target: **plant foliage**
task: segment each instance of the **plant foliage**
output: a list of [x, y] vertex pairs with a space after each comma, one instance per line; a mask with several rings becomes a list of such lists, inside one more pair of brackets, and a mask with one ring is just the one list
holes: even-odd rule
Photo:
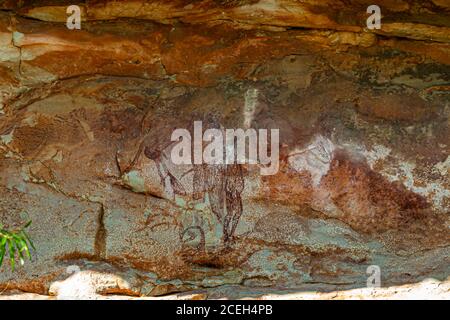
[[9, 257], [12, 271], [14, 271], [16, 263], [16, 259], [20, 260], [19, 261], [20, 265], [23, 265], [25, 258], [31, 259], [30, 246], [32, 249], [36, 249], [33, 244], [25, 230], [25, 229], [29, 227], [31, 223], [31, 220], [20, 229], [15, 231], [11, 231], [4, 229], [2, 224], [0, 224], [0, 268], [6, 255], [10, 256]]

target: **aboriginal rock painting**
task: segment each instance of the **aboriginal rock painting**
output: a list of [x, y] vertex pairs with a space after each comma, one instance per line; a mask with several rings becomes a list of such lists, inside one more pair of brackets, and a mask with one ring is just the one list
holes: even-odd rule
[[241, 195], [244, 188], [244, 179], [241, 165], [208, 165], [204, 164], [194, 166], [194, 196], [209, 200], [210, 209], [222, 226], [223, 239], [224, 243], [228, 243], [232, 238], [234, 234], [243, 210]]
[[[205, 250], [207, 246], [229, 246], [232, 242], [240, 219], [243, 212], [243, 204], [241, 196], [244, 189], [244, 175], [242, 165], [234, 164], [222, 164], [174, 165], [171, 160], [170, 153], [175, 142], [171, 142], [169, 130], [156, 130], [144, 138], [128, 170], [136, 165], [138, 158], [143, 156], [154, 163], [160, 183], [164, 190], [164, 197], [173, 201], [180, 209], [181, 213], [171, 217], [166, 226], [178, 226], [181, 243], [200, 250]], [[221, 128], [219, 122], [210, 118], [203, 122], [206, 128]], [[155, 221], [153, 225], [162, 224]], [[162, 216], [168, 213], [161, 213]]]

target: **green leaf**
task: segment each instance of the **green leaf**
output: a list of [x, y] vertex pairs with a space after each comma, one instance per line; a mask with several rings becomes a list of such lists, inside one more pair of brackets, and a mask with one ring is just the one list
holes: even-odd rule
[[0, 229], [0, 268], [8, 251], [12, 271], [14, 271], [17, 260], [23, 266], [26, 255], [31, 261], [30, 246], [34, 249], [35, 248], [33, 243], [27, 234], [24, 230], [31, 225], [31, 221], [28, 221], [22, 228], [16, 231], [9, 231], [4, 229]]
[[14, 271], [15, 265], [15, 247], [13, 241], [14, 240], [8, 239], [8, 245], [9, 249], [10, 261], [12, 271]]
[[30, 260], [31, 260], [31, 256], [28, 246], [27, 242], [23, 239], [21, 239], [22, 247], [22, 251], [24, 251], [26, 255], [29, 259]]
[[22, 245], [23, 239], [22, 241], [19, 237], [15, 236], [15, 240], [14, 242], [18, 252], [20, 265], [23, 266], [24, 264], [24, 259], [22, 251], [23, 251], [23, 243]]
[[6, 238], [2, 238], [0, 241], [0, 268], [2, 265], [5, 254], [6, 248]]
[[29, 259], [30, 260], [31, 260], [31, 256], [26, 239], [23, 234], [23, 232], [21, 232], [22, 239], [21, 237], [20, 241], [22, 246], [22, 251], [25, 251], [26, 255]]
[[23, 232], [22, 232], [25, 238], [31, 246], [33, 250], [37, 250], [36, 249], [33, 243], [28, 235], [24, 230]]

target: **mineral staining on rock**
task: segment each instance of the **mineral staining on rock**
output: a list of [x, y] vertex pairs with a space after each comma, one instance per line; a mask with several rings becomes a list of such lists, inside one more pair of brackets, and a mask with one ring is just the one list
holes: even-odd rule
[[[0, 95], [0, 222], [11, 226], [33, 219], [30, 232], [37, 248], [34, 261], [13, 274], [5, 265], [0, 274], [0, 291], [14, 289], [41, 294], [93, 296], [112, 294], [151, 296], [208, 288], [213, 295], [230, 285], [253, 292], [274, 287], [300, 291], [306, 288], [348, 289], [365, 287], [367, 266], [378, 265], [381, 269], [383, 286], [413, 284], [430, 277], [443, 282], [449, 275], [450, 180], [449, 176], [450, 136], [450, 56], [448, 8], [442, 0], [424, 3], [416, 1], [389, 1], [382, 30], [366, 31], [363, 26], [365, 7], [359, 4], [304, 1], [170, 1], [146, 3], [138, 1], [84, 1], [82, 30], [67, 30], [61, 3], [41, 2], [20, 7], [15, 1], [0, 1]], [[262, 176], [254, 166], [173, 165], [170, 161], [170, 138], [174, 128], [189, 128], [197, 120], [212, 127], [268, 129], [280, 129], [280, 168], [276, 175]], [[81, 274], [68, 274], [67, 266], [79, 265]], [[84, 293], [72, 285], [79, 280], [87, 288]], [[424, 18], [418, 14], [417, 5], [430, 12]]]

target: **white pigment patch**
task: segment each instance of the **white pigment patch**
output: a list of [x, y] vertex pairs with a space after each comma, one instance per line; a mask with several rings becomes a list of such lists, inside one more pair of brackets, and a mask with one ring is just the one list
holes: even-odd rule
[[9, 134], [5, 135], [1, 135], [0, 137], [0, 141], [6, 145], [10, 144], [12, 142], [13, 138], [14, 128]]
[[450, 196], [450, 190], [445, 189], [445, 188], [442, 184], [435, 182], [429, 182], [424, 186], [415, 186], [415, 180], [413, 174], [413, 170], [415, 169], [416, 165], [413, 163], [405, 161], [400, 161], [398, 166], [401, 172], [399, 172], [394, 175], [383, 172], [382, 173], [388, 180], [392, 182], [396, 181], [400, 181], [410, 190], [418, 194], [431, 197], [434, 206], [439, 209], [442, 209], [442, 205], [443, 199]]
[[243, 112], [244, 116], [244, 127], [249, 129], [254, 118], [255, 113], [258, 100], [258, 96], [259, 92], [258, 89], [252, 88], [254, 89], [248, 89], [245, 94], [245, 103]]
[[441, 176], [445, 176], [449, 174], [450, 168], [450, 156], [448, 156], [446, 160], [442, 162], [440, 162], [434, 166], [434, 170], [438, 171], [439, 172]]
[[[438, 182], [426, 182], [424, 187], [415, 185], [415, 181], [421, 180], [414, 177], [413, 172], [416, 167], [415, 164], [407, 161], [400, 156], [393, 154], [391, 149], [382, 145], [375, 145], [369, 152], [363, 146], [354, 144], [345, 144], [346, 149], [357, 150], [364, 155], [371, 169], [374, 170], [374, 165], [379, 161], [384, 161], [388, 156], [392, 156], [389, 162], [383, 164], [383, 169], [379, 171], [375, 170], [391, 182], [400, 181], [409, 190], [426, 197], [430, 198], [435, 208], [442, 209], [443, 201], [445, 197], [450, 197], [450, 190], [445, 189], [443, 185]], [[445, 176], [449, 170], [450, 162], [450, 157], [445, 161], [437, 164], [430, 170], [438, 171], [441, 175]]]
[[330, 168], [330, 164], [332, 160], [332, 155], [335, 149], [334, 144], [327, 138], [318, 134], [306, 148], [302, 149], [295, 149], [289, 156], [289, 163], [291, 167], [298, 171], [307, 171], [311, 174], [313, 186], [318, 187], [323, 176], [327, 174]]
[[392, 150], [389, 148], [382, 145], [375, 145], [372, 150], [368, 151], [364, 151], [363, 153], [370, 167], [373, 169], [374, 165], [380, 160], [383, 160], [388, 157]]

